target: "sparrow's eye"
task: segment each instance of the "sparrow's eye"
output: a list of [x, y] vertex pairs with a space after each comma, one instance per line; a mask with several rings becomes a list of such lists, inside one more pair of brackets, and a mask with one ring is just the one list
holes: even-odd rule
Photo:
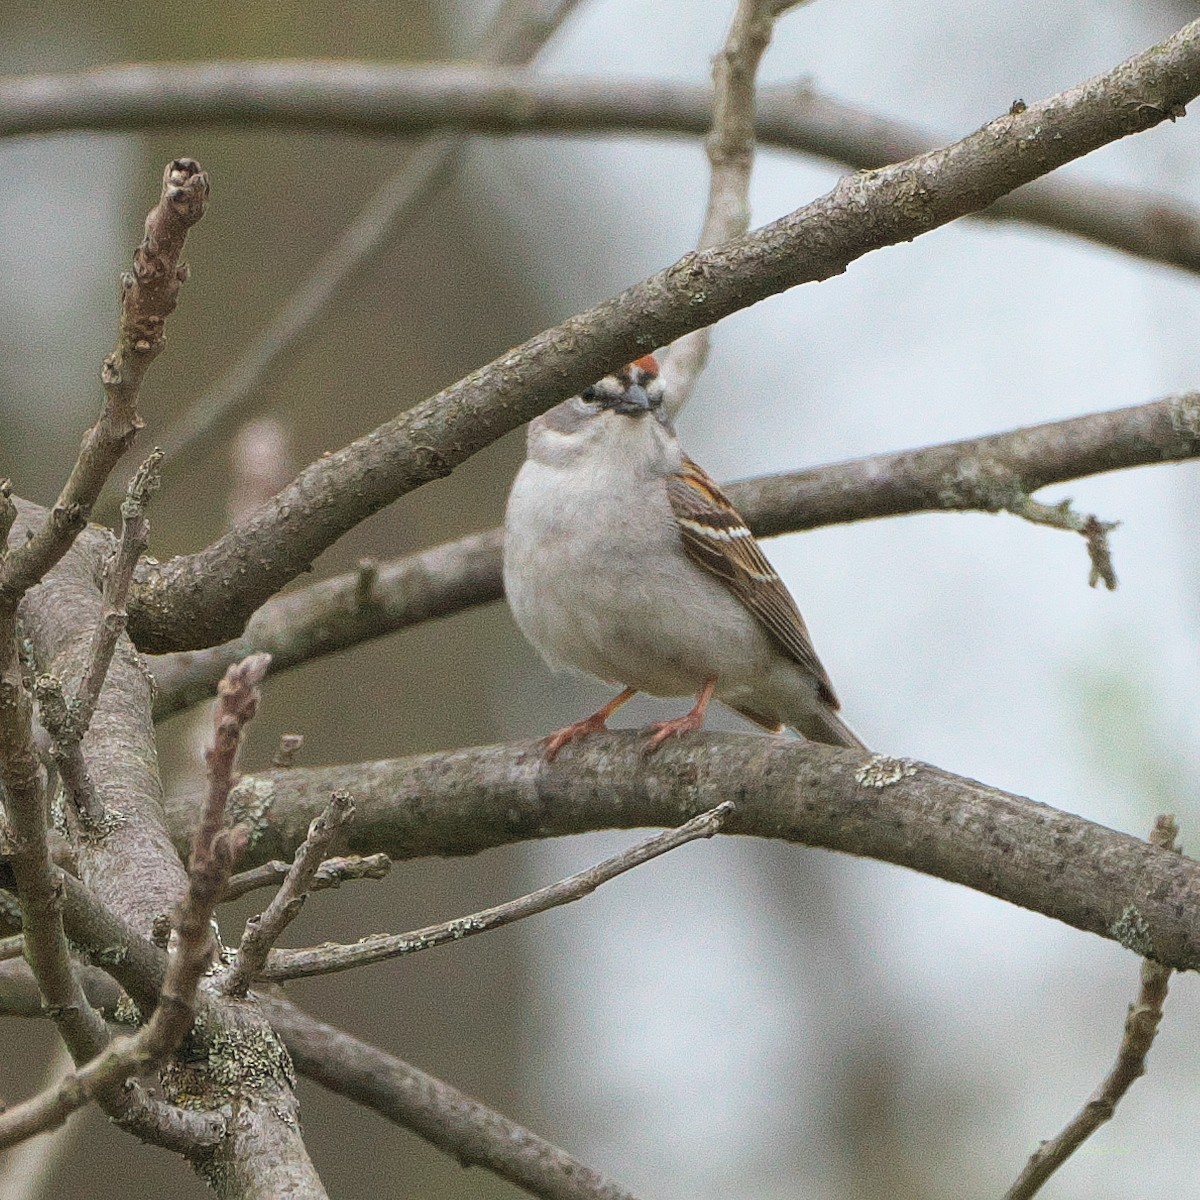
[[581, 399], [589, 403], [594, 403], [597, 399], [597, 394], [595, 386], [589, 386], [583, 390], [580, 394]]

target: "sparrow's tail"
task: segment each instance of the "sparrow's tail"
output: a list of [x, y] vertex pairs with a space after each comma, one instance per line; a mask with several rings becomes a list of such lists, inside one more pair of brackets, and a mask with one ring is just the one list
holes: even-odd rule
[[806, 739], [841, 747], [867, 751], [868, 747], [862, 741], [842, 720], [836, 711], [821, 702], [814, 703], [806, 696], [806, 702], [800, 712], [793, 717], [785, 718], [784, 723], [747, 708], [738, 707], [737, 711], [748, 719], [776, 733], [786, 725], [794, 729]]

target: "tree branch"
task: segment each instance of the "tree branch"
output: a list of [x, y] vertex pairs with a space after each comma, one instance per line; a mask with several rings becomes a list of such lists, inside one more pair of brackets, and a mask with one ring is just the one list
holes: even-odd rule
[[327, 944], [302, 950], [274, 950], [259, 973], [265, 979], [278, 981], [339, 972], [459, 941], [581, 899], [608, 881], [689, 842], [715, 836], [734, 807], [733, 801], [726, 801], [681, 826], [658, 835], [585, 870], [519, 898], [468, 916], [400, 935], [369, 935], [350, 945]]
[[[353, 790], [357, 817], [348, 837], [354, 852], [384, 852], [394, 859], [475, 853], [501, 844], [608, 828], [667, 826], [733, 798], [738, 807], [724, 825], [727, 833], [781, 839], [896, 863], [986, 893], [1115, 941], [1177, 969], [1200, 969], [1200, 864], [1073, 815], [912, 760], [859, 753], [778, 737], [723, 734], [689, 735], [645, 758], [640, 734], [629, 732], [590, 736], [550, 765], [542, 762], [535, 743], [485, 747], [349, 766], [262, 772], [242, 783], [258, 817], [258, 835], [246, 852], [250, 860], [288, 856], [332, 790]], [[185, 797], [168, 802], [168, 818], [176, 838], [187, 840], [195, 806]]]
[[905, 241], [987, 205], [1006, 192], [1102, 145], [1175, 116], [1200, 90], [1200, 23], [1193, 23], [1159, 45], [1068, 91], [998, 118], [955, 144], [903, 164], [845, 178], [826, 196], [741, 239], [692, 255], [612, 299], [540, 335], [342, 449], [310, 465], [287, 487], [205, 550], [144, 571], [130, 603], [130, 631], [144, 650], [184, 649], [214, 644], [238, 633], [253, 610], [312, 563], [317, 555], [367, 516], [426, 482], [445, 475], [484, 446], [622, 362], [791, 286], [832, 277], [868, 251]]
[[100, 374], [107, 394], [97, 421], [85, 435], [79, 456], [58, 498], [44, 522], [0, 563], [0, 607], [10, 609], [67, 551], [85, 523], [111, 471], [132, 442], [143, 423], [137, 409], [140, 386], [148, 368], [165, 344], [165, 320], [175, 309], [181, 287], [189, 272], [181, 259], [188, 230], [205, 214], [210, 186], [207, 174], [192, 159], [175, 159], [165, 167], [160, 201], [146, 217], [144, 238], [134, 254], [133, 271], [122, 276], [121, 309], [116, 348], [105, 360]]
[[325, 854], [345, 823], [352, 819], [354, 806], [348, 793], [335, 793], [321, 814], [311, 823], [307, 834], [297, 851], [283, 883], [264, 911], [248, 920], [234, 962], [221, 982], [222, 989], [229, 997], [244, 997], [254, 978], [260, 974], [275, 943], [303, 906]]
[[[391, 860], [382, 853], [362, 857], [356, 856], [327, 858], [321, 863], [309, 887], [310, 892], [340, 887], [344, 882], [363, 879], [379, 880], [385, 877], [391, 869]], [[261, 888], [277, 887], [284, 882], [290, 870], [290, 864], [279, 860], [274, 860], [230, 877], [221, 897], [221, 903], [231, 902]], [[0, 947], [4, 946], [4, 940], [0, 940]]]
[[545, 1200], [635, 1200], [630, 1192], [535, 1134], [447, 1084], [353, 1036], [313, 1018], [282, 999], [264, 997], [263, 1007], [287, 1046], [298, 1071], [331, 1090], [372, 1109], [399, 1126], [407, 1128], [467, 1166], [480, 1166]]
[[[402, 137], [444, 131], [495, 135], [596, 133], [705, 136], [712, 124], [713, 94], [708, 88], [658, 80], [558, 77], [523, 71], [445, 65], [414, 67], [339, 61], [220, 61], [194, 64], [133, 64], [73, 74], [0, 79], [0, 136], [74, 129], [140, 129], [189, 125], [304, 129]], [[1200, 211], [1166, 195], [1113, 185], [1056, 179], [1031, 183], [976, 215], [1037, 224], [1153, 261], [1192, 271], [1200, 270]], [[828, 97], [802, 82], [763, 88], [758, 95], [756, 133], [759, 143], [831, 160], [858, 170], [871, 170], [925, 153], [947, 140], [926, 130]]]
[[[1138, 998], [1129, 1008], [1117, 1060], [1112, 1069], [1080, 1112], [1053, 1138], [1041, 1144], [1005, 1196], [1004, 1200], [1029, 1200], [1088, 1137], [1113, 1116], [1117, 1105], [1134, 1082], [1145, 1073], [1147, 1057], [1163, 1015], [1171, 968], [1146, 958], [1141, 965], [1141, 984]], [[1165, 850], [1177, 850], [1178, 829], [1173, 818], [1160, 815], [1150, 836], [1151, 843]]]
[[[1200, 395], [1190, 393], [1148, 404], [1079, 417], [922, 449], [890, 453], [730, 484], [725, 488], [756, 534], [769, 536], [857, 520], [931, 511], [996, 511], [1021, 507], [1022, 498], [1047, 485], [1134, 466], [1187, 460], [1200, 455]], [[159, 721], [210, 696], [227, 665], [259, 649], [271, 653], [276, 673], [370, 639], [501, 598], [501, 530], [492, 530], [349, 574], [337, 576], [272, 599], [255, 613], [241, 638], [205, 650], [175, 653], [149, 660], [156, 681], [155, 716]]]

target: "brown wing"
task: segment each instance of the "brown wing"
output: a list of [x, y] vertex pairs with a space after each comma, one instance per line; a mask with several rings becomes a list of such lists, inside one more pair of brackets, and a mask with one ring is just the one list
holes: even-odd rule
[[840, 706], [826, 671], [818, 659], [802, 617], [790, 593], [775, 572], [740, 515], [706, 472], [685, 455], [681, 471], [667, 478], [668, 494], [687, 552], [694, 561], [720, 578], [799, 665], [818, 680], [818, 695], [835, 710]]

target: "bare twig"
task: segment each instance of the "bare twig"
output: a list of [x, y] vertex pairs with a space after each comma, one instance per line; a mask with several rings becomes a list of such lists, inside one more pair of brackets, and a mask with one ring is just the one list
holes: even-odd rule
[[[252, 337], [232, 366], [165, 430], [162, 441], [169, 462], [175, 462], [213, 440], [231, 419], [246, 412], [273, 367], [304, 339], [338, 293], [364, 265], [377, 260], [383, 246], [402, 237], [413, 220], [453, 176], [466, 140], [463, 135], [437, 135], [424, 138], [411, 148], [400, 165], [385, 180], [263, 329]], [[475, 56], [480, 63], [519, 65], [532, 61], [580, 0], [508, 0], [485, 32]]]
[[81, 743], [90, 725], [119, 638], [127, 623], [125, 605], [136, 565], [147, 544], [149, 528], [146, 512], [151, 494], [158, 488], [161, 453], [156, 450], [139, 468], [132, 479], [121, 507], [122, 529], [117, 548], [106, 569], [101, 616], [96, 627], [86, 665], [74, 699], [68, 704], [63, 695], [61, 682], [55, 676], [43, 675], [34, 684], [44, 726], [51, 735], [51, 751], [63, 780], [65, 791], [79, 816], [92, 829], [100, 828], [105, 813], [82, 756]]
[[1005, 114], [955, 144], [902, 164], [843, 178], [829, 194], [759, 230], [712, 249], [696, 252], [616, 297], [535, 337], [339, 451], [311, 463], [287, 488], [207, 549], [149, 569], [140, 576], [130, 609], [130, 630], [145, 651], [193, 648], [235, 637], [252, 611], [311, 564], [317, 555], [376, 510], [449, 471], [501, 436], [619, 364], [790, 286], [833, 277], [866, 252], [910, 239], [987, 205], [1010, 190], [1106, 143], [1166, 121], [1200, 90], [1200, 24], [1194, 24], [1107, 72], [1061, 94]]
[[[726, 485], [726, 489], [757, 535], [768, 536], [839, 523], [924, 511], [996, 511], [1045, 486], [1106, 471], [1194, 458], [1200, 453], [1200, 434], [1191, 432], [1180, 414], [1200, 413], [1200, 396], [1186, 394], [1165, 400], [923, 449], [884, 454]], [[270, 651], [277, 672], [386, 634], [501, 598], [501, 531], [494, 529], [373, 567], [369, 588], [362, 588], [362, 572], [343, 574], [269, 600], [252, 618], [242, 638], [204, 650], [177, 653], [150, 660], [156, 681], [155, 714], [159, 720], [210, 697], [227, 665], [255, 651]]]
[[266, 909], [248, 920], [234, 961], [222, 983], [222, 989], [228, 996], [241, 997], [245, 995], [253, 979], [260, 974], [275, 943], [302, 908], [326, 853], [344, 824], [353, 818], [354, 807], [349, 793], [339, 792], [333, 795], [324, 811], [311, 823], [306, 838], [298, 849], [284, 881]]
[[213, 712], [214, 735], [213, 744], [204, 754], [208, 770], [210, 802], [204, 806], [204, 819], [212, 824], [207, 830], [202, 824], [198, 830], [196, 843], [211, 844], [224, 824], [228, 797], [236, 779], [235, 768], [243, 730], [256, 713], [261, 696], [259, 687], [271, 663], [270, 654], [258, 653], [249, 656], [228, 668], [218, 688], [218, 699]]
[[305, 949], [272, 951], [261, 977], [275, 981], [333, 973], [440, 946], [482, 933], [583, 898], [611, 879], [691, 841], [715, 836], [734, 809], [733, 801], [726, 801], [675, 829], [668, 830], [594, 866], [514, 900], [471, 915], [402, 935], [371, 935], [349, 945], [329, 944]]
[[[135, 1036], [112, 1043], [84, 1066], [35, 1097], [0, 1114], [0, 1150], [62, 1124], [68, 1116], [102, 1092], [118, 1088], [130, 1077], [161, 1065], [176, 1050], [191, 1029], [195, 1015], [196, 990], [212, 959], [215, 948], [211, 918], [245, 835], [222, 828], [229, 784], [214, 770], [202, 818], [193, 843], [187, 894], [179, 905], [174, 923], [175, 937], [162, 989], [150, 1020]], [[223, 695], [228, 720], [218, 723], [218, 742], [231, 726], [238, 730], [253, 713], [251, 671], [242, 671]], [[188, 1137], [195, 1131], [188, 1121]]]
[[[385, 854], [373, 854], [365, 856], [330, 857], [321, 863], [309, 887], [310, 892], [340, 887], [345, 882], [364, 879], [375, 880], [384, 878], [391, 869], [391, 860]], [[232, 876], [228, 882], [221, 898], [222, 903], [232, 902], [256, 890], [268, 887], [277, 887], [285, 880], [291, 865], [280, 860], [273, 860]]]
[[[527, 71], [443, 65], [421, 67], [363, 62], [218, 61], [188, 64], [134, 64], [65, 75], [0, 80], [0, 136], [52, 129], [133, 129], [195, 125], [267, 126], [403, 136], [452, 131], [485, 134], [613, 134], [705, 135], [711, 128], [713, 96], [708, 88], [657, 79], [625, 79], [549, 76]], [[1167, 194], [1056, 176], [1024, 186], [976, 216], [1033, 223], [1152, 261], [1200, 272], [1200, 211]], [[757, 139], [762, 144], [824, 158], [860, 170], [871, 170], [924, 153], [948, 140], [929, 131], [824, 95], [804, 82], [761, 88], [758, 97]]]
[[[756, 77], [759, 63], [772, 35], [777, 0], [739, 0], [724, 45], [713, 61], [713, 126], [705, 143], [711, 171], [707, 207], [697, 247], [702, 250], [744, 234], [750, 227], [749, 188], [754, 157]], [[662, 366], [670, 411], [676, 416], [685, 406], [706, 363], [712, 343], [709, 326], [687, 333], [668, 348]]]
[[410, 1130], [466, 1166], [479, 1166], [545, 1200], [635, 1200], [630, 1191], [515, 1122], [446, 1083], [341, 1030], [313, 1018], [285, 1000], [266, 996], [262, 1002], [272, 1024], [282, 1037], [298, 1071], [323, 1086], [377, 1112], [394, 1123]]
[[111, 471], [132, 442], [143, 423], [137, 409], [140, 386], [148, 368], [164, 346], [165, 321], [176, 307], [179, 291], [189, 271], [181, 259], [187, 232], [205, 214], [210, 186], [207, 174], [192, 159], [175, 159], [165, 168], [161, 197], [146, 219], [144, 239], [134, 254], [133, 271], [122, 276], [121, 307], [117, 345], [104, 362], [100, 375], [107, 394], [98, 420], [86, 434], [74, 468], [44, 523], [23, 545], [11, 552], [0, 566], [0, 607], [14, 607], [21, 596], [63, 557], [85, 523]]
[[[1141, 965], [1141, 983], [1138, 998], [1129, 1008], [1116, 1063], [1086, 1104], [1056, 1136], [1040, 1145], [1005, 1196], [1005, 1200], [1029, 1200], [1086, 1139], [1114, 1115], [1116, 1107], [1134, 1082], [1145, 1073], [1147, 1057], [1161, 1021], [1172, 968], [1146, 957]], [[1178, 828], [1173, 817], [1162, 815], [1157, 818], [1149, 840], [1154, 845], [1166, 850], [1177, 850]]]

